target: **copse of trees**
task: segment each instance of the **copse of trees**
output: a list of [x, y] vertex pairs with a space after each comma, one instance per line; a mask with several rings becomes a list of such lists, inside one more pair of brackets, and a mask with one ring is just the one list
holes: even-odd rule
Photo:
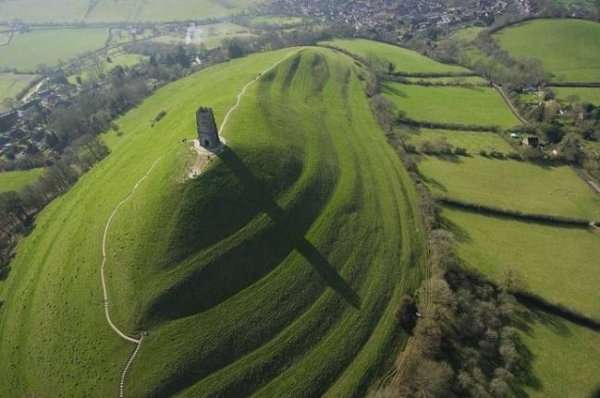
[[489, 59], [480, 59], [471, 66], [477, 73], [484, 76], [490, 80], [499, 83], [503, 86], [511, 90], [521, 90], [529, 86], [537, 86], [546, 80], [548, 76], [544, 72], [542, 64], [540, 60], [533, 58], [521, 58], [516, 60], [493, 39], [489, 31], [482, 31], [477, 37], [474, 43], [480, 50], [489, 56]]
[[[412, 331], [413, 337], [410, 343], [410, 353], [402, 363], [402, 368], [398, 370], [397, 377], [378, 395], [392, 397], [489, 397], [498, 398], [511, 396], [520, 390], [517, 381], [522, 372], [529, 371], [530, 365], [522, 354], [523, 349], [512, 321], [519, 310], [515, 297], [508, 292], [508, 288], [499, 288], [487, 282], [479, 276], [464, 271], [454, 251], [454, 238], [448, 231], [438, 229], [431, 232], [429, 242], [432, 277], [424, 283], [418, 293], [420, 318]], [[410, 300], [404, 299], [404, 307], [411, 306]]]

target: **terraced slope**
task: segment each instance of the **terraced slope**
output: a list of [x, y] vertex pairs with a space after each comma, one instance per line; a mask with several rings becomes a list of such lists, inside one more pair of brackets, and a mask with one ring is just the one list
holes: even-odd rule
[[[291, 50], [253, 56], [210, 69], [164, 88], [120, 121], [123, 137], [109, 136], [112, 154], [65, 195], [44, 211], [33, 234], [22, 242], [8, 281], [0, 285], [0, 296], [7, 301], [0, 313], [0, 374], [7, 375], [0, 396], [36, 394], [51, 396], [109, 396], [116, 392], [119, 373], [131, 348], [116, 338], [104, 322], [99, 281], [100, 239], [107, 215], [158, 158], [156, 167], [113, 221], [109, 237], [108, 280], [110, 286], [113, 320], [131, 335], [149, 331], [129, 376], [127, 392], [130, 396], [163, 395], [204, 396], [282, 395], [282, 391], [299, 396], [323, 395], [344, 396], [363, 393], [381, 368], [382, 362], [405, 337], [398, 331], [394, 315], [400, 295], [417, 287], [423, 274], [422, 233], [416, 215], [415, 193], [409, 178], [372, 117], [358, 77], [362, 72], [349, 57], [327, 50], [302, 49], [248, 89], [225, 132], [229, 146], [200, 178], [182, 183], [190, 148], [180, 140], [194, 136], [194, 111], [198, 105], [211, 105], [220, 120], [242, 86]], [[168, 113], [152, 130], [148, 122], [162, 109]]]
[[502, 30], [495, 34], [494, 38], [514, 57], [533, 57], [541, 60], [546, 71], [554, 74], [553, 81], [568, 81], [595, 82], [600, 81], [600, 23], [582, 20], [570, 19], [540, 19], [513, 26]]
[[338, 39], [324, 42], [320, 44], [337, 48], [347, 51], [367, 59], [375, 57], [393, 64], [396, 72], [424, 74], [452, 74], [470, 72], [466, 69], [456, 65], [444, 64], [422, 55], [415, 51], [392, 45], [380, 42], [362, 39]]

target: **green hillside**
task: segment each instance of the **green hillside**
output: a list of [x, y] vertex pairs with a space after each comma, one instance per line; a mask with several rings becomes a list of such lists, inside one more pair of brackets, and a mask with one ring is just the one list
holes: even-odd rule
[[540, 19], [513, 26], [502, 30], [495, 34], [494, 38], [514, 57], [533, 57], [542, 60], [545, 71], [554, 74], [553, 81], [600, 81], [600, 23], [582, 20], [568, 19]]
[[459, 73], [470, 72], [466, 69], [456, 65], [444, 64], [422, 55], [415, 51], [384, 43], [362, 39], [338, 39], [330, 41], [323, 42], [319, 44], [335, 47], [342, 49], [367, 59], [375, 57], [394, 64], [396, 71], [407, 73], [433, 73], [438, 74], [451, 73]]
[[[362, 395], [405, 336], [398, 329], [394, 316], [401, 295], [416, 288], [423, 276], [422, 233], [416, 214], [415, 192], [408, 176], [372, 116], [358, 76], [363, 73], [349, 57], [327, 50], [287, 50], [248, 57], [213, 67], [165, 87], [118, 121], [123, 136], [107, 135], [112, 154], [42, 212], [33, 233], [20, 243], [8, 280], [0, 283], [0, 296], [5, 302], [0, 311], [0, 396], [110, 396], [115, 394], [122, 367], [132, 347], [112, 333], [104, 318], [99, 273], [102, 231], [112, 209], [130, 192], [136, 182], [156, 164], [130, 201], [118, 211], [108, 237], [108, 274], [113, 320], [130, 335], [149, 331], [128, 379], [127, 391], [130, 396], [243, 396], [253, 393], [260, 396]], [[183, 181], [193, 154], [183, 139], [194, 137], [194, 113], [199, 105], [211, 105], [220, 120], [244, 84], [289, 54], [289, 58], [250, 87], [226, 128], [227, 148], [198, 179]], [[153, 129], [147, 122], [162, 110], [168, 113]]]

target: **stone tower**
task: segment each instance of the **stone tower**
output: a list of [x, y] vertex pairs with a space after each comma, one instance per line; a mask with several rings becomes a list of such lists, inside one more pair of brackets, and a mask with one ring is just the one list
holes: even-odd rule
[[212, 108], [200, 107], [197, 112], [196, 116], [198, 139], [201, 146], [209, 150], [214, 150], [221, 147], [221, 142], [219, 138], [218, 132]]

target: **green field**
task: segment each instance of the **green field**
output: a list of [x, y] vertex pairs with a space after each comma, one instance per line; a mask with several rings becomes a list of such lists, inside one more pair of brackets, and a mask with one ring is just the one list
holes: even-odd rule
[[497, 151], [506, 154], [515, 152], [513, 148], [507, 141], [497, 134], [488, 132], [453, 131], [449, 130], [431, 129], [421, 128], [421, 129], [413, 131], [407, 136], [408, 142], [418, 148], [424, 141], [433, 142], [437, 140], [444, 139], [453, 146], [463, 148], [471, 155], [477, 155], [482, 150], [489, 151]]
[[279, 16], [263, 16], [259, 16], [255, 17], [250, 20], [250, 26], [267, 26], [280, 27], [284, 28], [300, 24], [306, 20], [301, 17]]
[[38, 168], [25, 171], [0, 172], [0, 192], [17, 191], [29, 184], [35, 181], [43, 174], [44, 170], [43, 168]]
[[30, 84], [37, 76], [35, 75], [24, 74], [0, 73], [0, 111], [4, 109], [2, 102], [7, 98], [14, 98]]
[[571, 168], [566, 166], [554, 167], [544, 167], [525, 162], [506, 160], [487, 159], [480, 156], [469, 157], [455, 161], [448, 161], [431, 157], [424, 158], [419, 164], [419, 171], [429, 179], [429, 185], [436, 193], [464, 201], [488, 206], [537, 214], [542, 214], [600, 220], [600, 195], [595, 194], [576, 174]]
[[[598, 259], [600, 255], [600, 234], [579, 228], [563, 228], [519, 221], [506, 218], [496, 218], [453, 209], [444, 209], [443, 216], [450, 222], [459, 242], [458, 253], [465, 262], [467, 266], [478, 270], [497, 282], [501, 282], [508, 270], [514, 270], [525, 283], [525, 288], [553, 303], [561, 304], [589, 316], [600, 318], [600, 294], [598, 290], [600, 275], [597, 271]], [[521, 193], [518, 198], [526, 198]]]
[[[416, 219], [416, 195], [411, 180], [371, 114], [354, 61], [330, 50], [306, 49], [290, 57], [249, 89], [225, 130], [228, 147], [200, 178], [182, 182], [191, 151], [181, 139], [194, 137], [194, 111], [201, 105], [213, 106], [219, 121], [233, 104], [241, 87], [293, 50], [289, 49], [252, 56], [212, 67], [163, 88], [117, 122], [123, 134], [106, 136], [111, 154], [39, 215], [35, 230], [19, 244], [8, 280], [0, 283], [0, 296], [5, 302], [0, 311], [0, 396], [114, 396], [122, 366], [132, 348], [111, 332], [104, 318], [99, 273], [102, 232], [109, 214], [156, 161], [156, 167], [114, 219], [108, 239], [108, 276], [114, 321], [128, 332], [149, 331], [131, 372], [127, 388], [127, 396], [250, 396], [363, 396], [381, 368], [406, 336], [396, 328], [395, 313], [401, 295], [418, 287], [424, 272], [421, 226]], [[152, 129], [147, 122], [163, 109], [167, 115]]]
[[91, 29], [64, 29], [38, 30], [16, 35], [9, 46], [0, 47], [0, 67], [15, 68], [20, 71], [30, 72], [35, 70], [41, 63], [50, 66], [55, 66], [61, 61], [67, 61], [84, 53], [103, 48], [108, 35], [107, 29], [97, 28]]
[[215, 23], [217, 24], [204, 25], [198, 26], [189, 38], [185, 32], [174, 34], [154, 38], [153, 41], [172, 44], [184, 44], [203, 45], [209, 49], [215, 48], [221, 45], [224, 40], [229, 39], [247, 39], [257, 36], [251, 33], [248, 29], [242, 26], [230, 23]]
[[558, 99], [566, 101], [572, 97], [576, 98], [576, 102], [587, 103], [591, 103], [595, 105], [600, 105], [600, 88], [583, 88], [561, 87], [552, 87], [552, 91], [554, 91]]
[[600, 390], [600, 380], [597, 373], [600, 368], [600, 333], [590, 330], [567, 321], [561, 318], [540, 312], [530, 311], [524, 318], [529, 329], [521, 331], [521, 339], [531, 355], [531, 373], [532, 377], [525, 391], [532, 398], [552, 398], [575, 397], [596, 398]]
[[502, 128], [508, 128], [518, 125], [519, 122], [506, 105], [501, 97], [494, 89], [485, 87], [428, 87], [395, 83], [385, 83], [383, 91], [386, 97], [392, 101], [398, 109], [405, 112], [407, 118], [422, 121], [490, 126], [498, 126]]
[[481, 27], [468, 27], [466, 28], [460, 29], [450, 35], [450, 38], [456, 40], [464, 42], [466, 44], [471, 42], [477, 38], [478, 34], [482, 32], [485, 29]]
[[541, 19], [520, 24], [500, 31], [493, 36], [513, 57], [533, 57], [542, 60], [545, 71], [554, 74], [553, 81], [600, 81], [600, 23], [588, 21], [570, 19]]
[[[128, 67], [132, 67], [148, 59], [148, 57], [137, 54], [118, 52], [109, 52], [108, 56], [103, 56], [99, 58], [99, 63], [100, 61], [102, 71], [105, 73], [109, 72], [118, 66]], [[78, 75], [84, 81], [88, 80], [96, 77], [97, 72], [93, 72], [94, 68], [90, 67], [86, 68], [80, 68], [80, 72], [71, 75], [67, 78], [71, 84], [76, 84]], [[108, 62], [108, 58], [110, 58], [110, 63]]]
[[361, 39], [337, 39], [330, 41], [323, 42], [319, 44], [340, 48], [367, 59], [375, 57], [394, 64], [395, 70], [399, 72], [412, 73], [463, 73], [469, 71], [462, 67], [454, 65], [444, 64], [422, 55], [412, 50], [384, 43]]
[[0, 2], [0, 21], [9, 22], [14, 19], [18, 19], [28, 22], [81, 22], [154, 21], [190, 20], [197, 19], [224, 17], [244, 9], [254, 4], [254, 0], [171, 0], [167, 1], [161, 0], [101, 0], [92, 2], [76, 0], [9, 0]]

